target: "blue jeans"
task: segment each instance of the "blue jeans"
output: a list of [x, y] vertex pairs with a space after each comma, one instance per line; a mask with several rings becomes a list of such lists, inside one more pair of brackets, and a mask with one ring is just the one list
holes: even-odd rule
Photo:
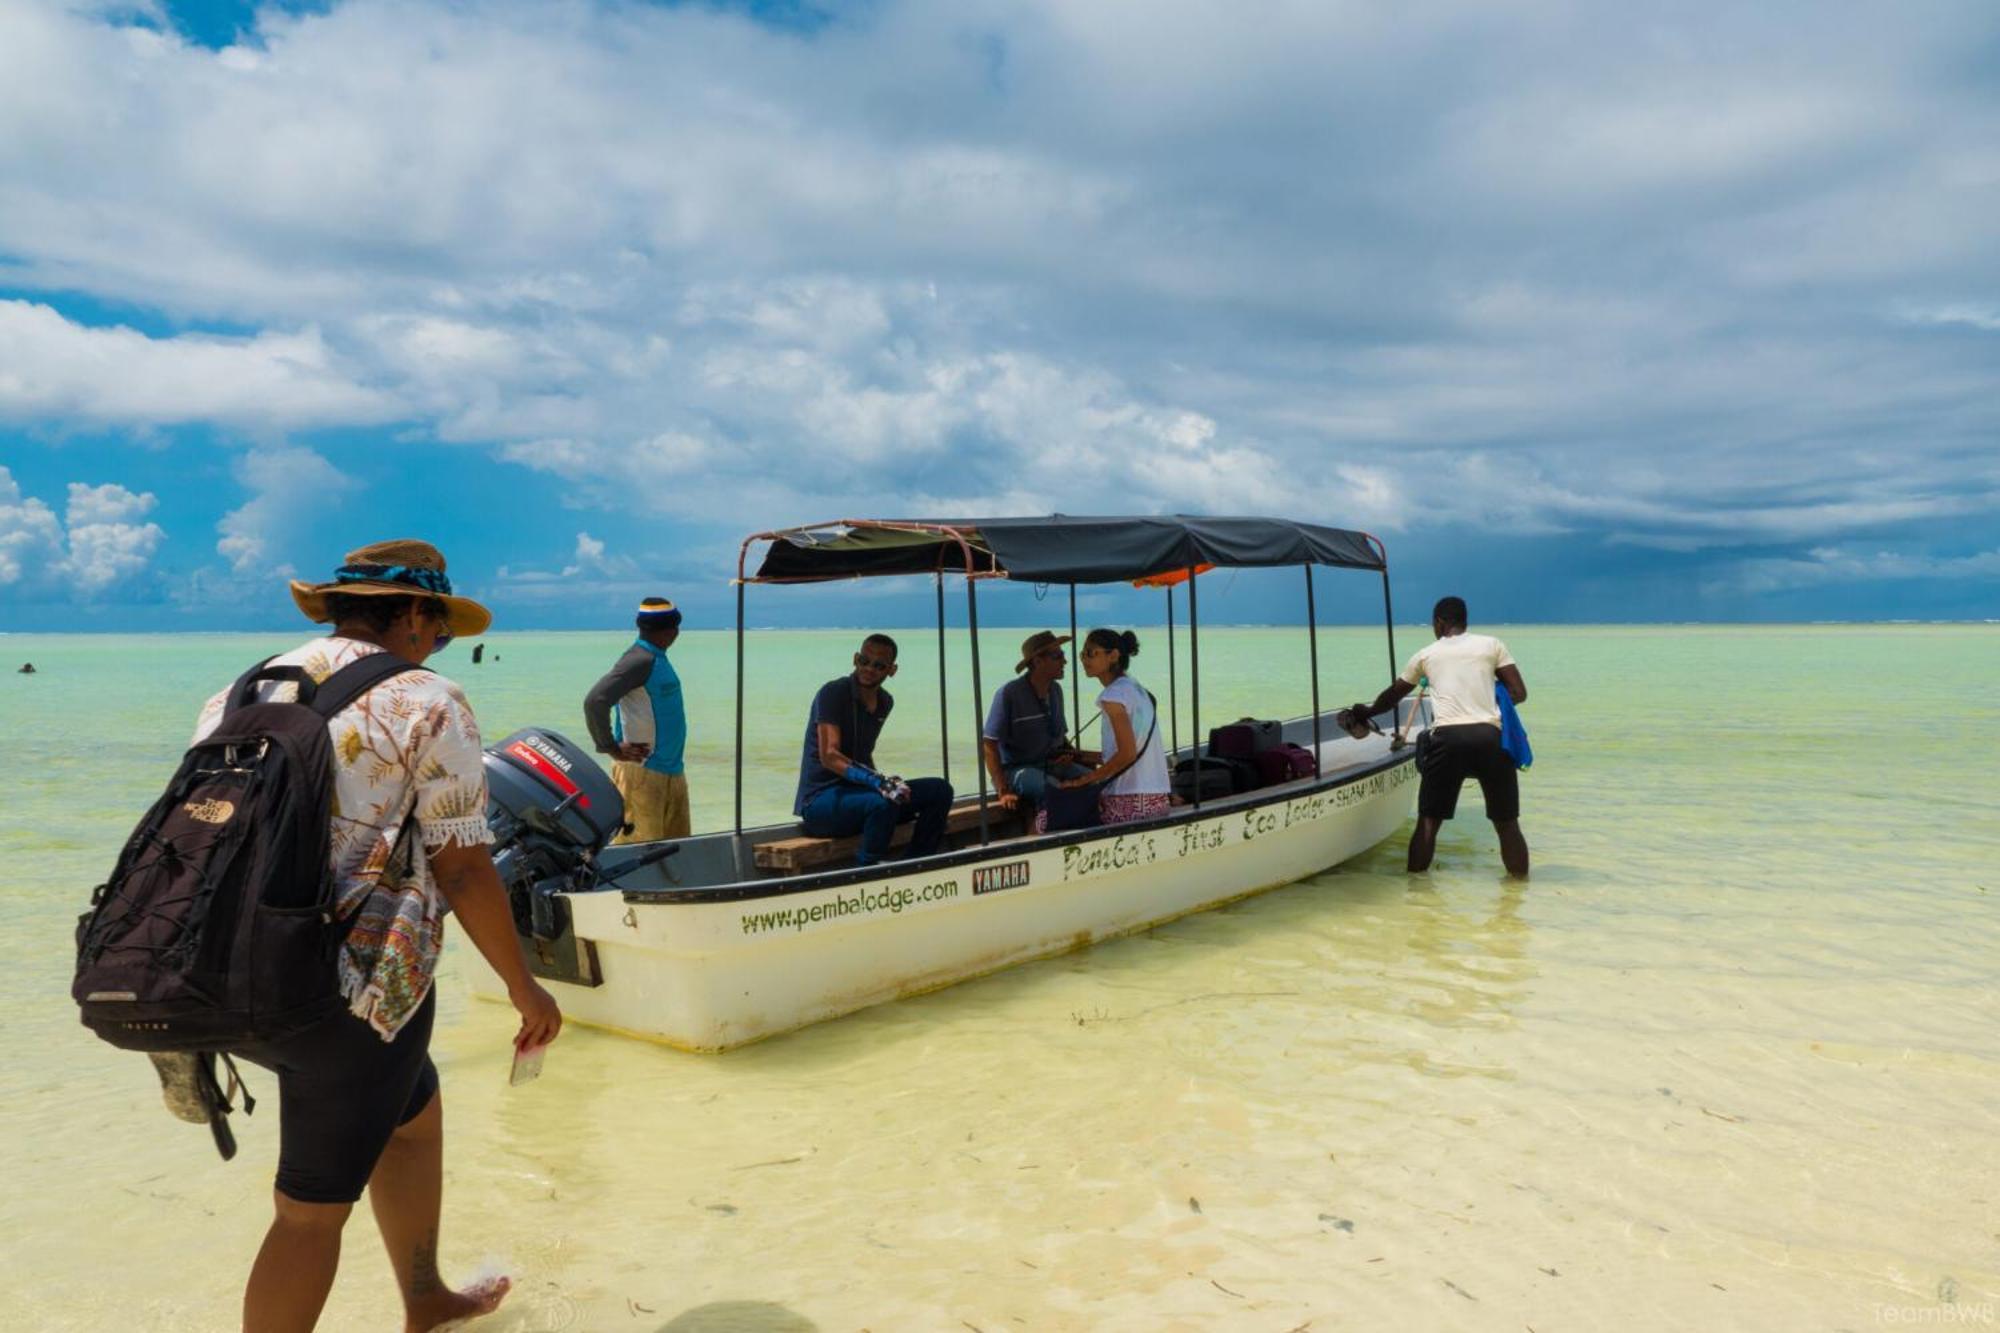
[[911, 859], [936, 853], [941, 840], [954, 793], [950, 783], [938, 778], [910, 779], [911, 799], [906, 803], [893, 802], [875, 792], [850, 783], [839, 783], [823, 789], [810, 798], [800, 819], [806, 835], [817, 837], [846, 837], [860, 832], [861, 844], [855, 863], [864, 867], [886, 859], [896, 824], [914, 819], [916, 824], [906, 855]]
[[1045, 771], [1041, 766], [1026, 766], [1009, 770], [1007, 776], [1010, 787], [1023, 801], [1038, 808], [1044, 804], [1044, 794], [1049, 783], [1082, 776], [1091, 770], [1082, 764], [1066, 761], [1052, 765]]

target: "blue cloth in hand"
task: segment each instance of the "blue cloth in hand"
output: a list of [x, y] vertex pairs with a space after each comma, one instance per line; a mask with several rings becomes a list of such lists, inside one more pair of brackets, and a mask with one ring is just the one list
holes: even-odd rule
[[1533, 764], [1533, 755], [1528, 736], [1504, 683], [1495, 681], [1496, 699], [1501, 717], [1501, 744], [1519, 769], [1527, 769]]

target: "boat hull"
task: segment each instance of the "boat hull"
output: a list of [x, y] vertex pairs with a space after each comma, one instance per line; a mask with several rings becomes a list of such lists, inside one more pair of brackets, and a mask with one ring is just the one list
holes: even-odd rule
[[[567, 896], [576, 937], [593, 948], [601, 985], [551, 984], [568, 1019], [693, 1051], [725, 1050], [894, 999], [920, 994], [1027, 961], [1050, 957], [1284, 885], [1349, 859], [1382, 842], [1408, 819], [1416, 792], [1415, 770], [1404, 753], [1360, 773], [1221, 804], [1214, 814], [1187, 812], [1141, 825], [996, 844], [829, 885], [758, 896], [605, 892]], [[480, 961], [474, 989], [498, 997], [498, 980]]]

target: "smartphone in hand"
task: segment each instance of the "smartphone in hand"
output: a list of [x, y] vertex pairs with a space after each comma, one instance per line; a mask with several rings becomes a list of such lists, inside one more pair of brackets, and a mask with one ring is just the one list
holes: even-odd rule
[[546, 1044], [525, 1048], [516, 1048], [509, 1078], [509, 1086], [519, 1086], [532, 1081], [541, 1074]]

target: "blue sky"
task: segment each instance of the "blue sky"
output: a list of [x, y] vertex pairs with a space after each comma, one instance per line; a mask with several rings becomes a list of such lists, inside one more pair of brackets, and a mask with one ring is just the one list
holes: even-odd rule
[[[1987, 4], [1693, 3], [1655, 14], [1588, 0], [1449, 0], [1415, 9], [1341, 4], [1093, 3], [1059, 0], [745, 5], [389, 0], [276, 5], [0, 0], [0, 630], [251, 628], [288, 623], [283, 576], [327, 571], [347, 548], [386, 535], [430, 536], [507, 627], [608, 626], [656, 590], [724, 624], [736, 542], [749, 530], [847, 515], [1136, 512], [1277, 513], [1374, 531], [1388, 544], [1404, 609], [1461, 591], [1482, 622], [2000, 617], [2000, 14]], [[758, 623], [923, 623], [927, 589], [757, 593]], [[1215, 615], [1261, 622], [1298, 614], [1293, 583], [1248, 576], [1216, 590]], [[1335, 585], [1331, 618], [1370, 620], [1372, 595]], [[1000, 620], [1039, 615], [1020, 590], [994, 594]], [[1102, 614], [1146, 618], [1153, 602], [1110, 597]]]

